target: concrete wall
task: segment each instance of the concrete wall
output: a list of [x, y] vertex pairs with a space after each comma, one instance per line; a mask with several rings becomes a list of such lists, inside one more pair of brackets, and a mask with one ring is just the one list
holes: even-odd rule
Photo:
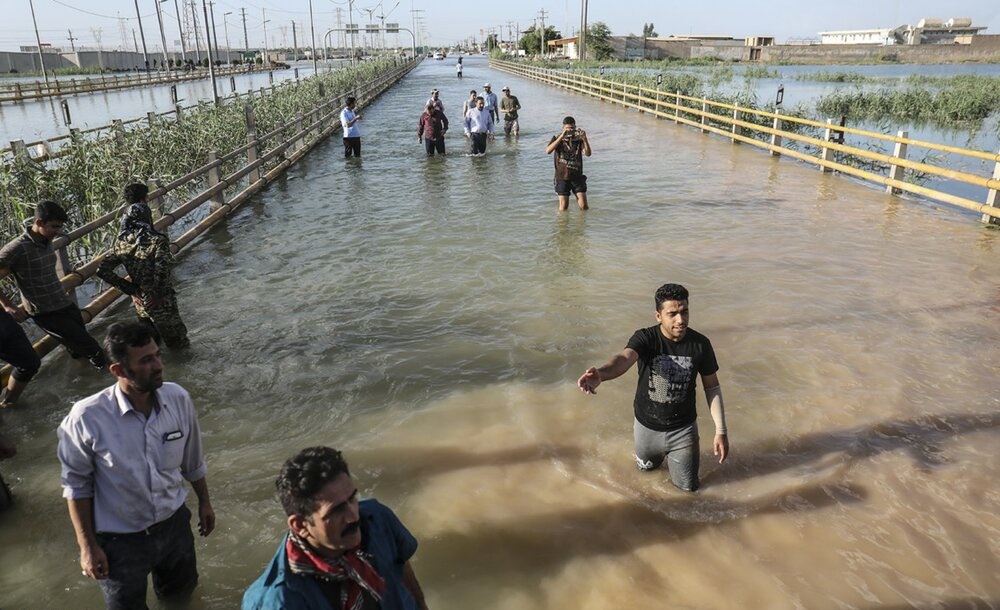
[[[101, 66], [107, 70], [120, 71], [144, 69], [143, 53], [114, 51], [79, 51], [59, 54], [53, 53], [43, 53], [46, 70], [82, 68], [92, 69]], [[20, 72], [40, 72], [38, 53], [31, 53], [0, 51], [0, 73], [9, 73], [13, 70]], [[242, 54], [238, 52], [220, 50], [219, 61], [242, 60]], [[150, 68], [158, 68], [162, 60], [162, 53], [155, 54], [149, 53]], [[178, 53], [168, 53], [168, 58], [179, 60], [182, 55]], [[185, 57], [196, 61], [196, 53], [190, 50]], [[202, 58], [207, 57], [202, 53]]]
[[1000, 61], [1000, 36], [976, 36], [970, 45], [905, 45], [883, 46], [861, 45], [810, 46], [780, 45], [762, 48], [761, 60], [766, 61], [816, 63], [844, 63], [882, 61], [906, 63], [947, 63]]
[[[797, 63], [866, 63], [884, 61], [889, 62], [912, 63], [1000, 62], [1000, 35], [981, 35], [973, 38], [971, 44], [962, 45], [778, 45], [761, 47], [760, 61]], [[610, 37], [614, 60], [639, 59], [660, 60], [670, 58], [688, 59], [693, 58], [714, 58], [729, 61], [746, 61], [750, 59], [751, 47], [695, 41], [667, 41], [637, 37]]]
[[[12, 71], [23, 72], [40, 71], [40, 64], [38, 54], [34, 53], [0, 51], [0, 73], [9, 73]], [[43, 53], [44, 60], [46, 69], [68, 68], [72, 68], [73, 64], [60, 55], [52, 53]]]

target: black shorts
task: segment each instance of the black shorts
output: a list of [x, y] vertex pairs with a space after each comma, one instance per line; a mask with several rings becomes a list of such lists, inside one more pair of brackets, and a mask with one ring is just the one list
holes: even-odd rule
[[556, 194], [562, 196], [568, 196], [572, 193], [575, 194], [587, 192], [586, 175], [580, 174], [581, 175], [570, 176], [568, 180], [564, 180], [554, 179], [554, 186]]

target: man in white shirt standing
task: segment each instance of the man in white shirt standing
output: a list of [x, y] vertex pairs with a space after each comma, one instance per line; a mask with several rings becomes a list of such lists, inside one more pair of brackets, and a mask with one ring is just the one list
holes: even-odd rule
[[488, 140], [494, 140], [494, 125], [491, 113], [486, 109], [483, 97], [477, 97], [475, 106], [467, 111], [464, 123], [466, 137], [470, 139], [470, 155], [485, 155]]
[[345, 154], [345, 158], [353, 157], [361, 158], [361, 132], [359, 123], [362, 119], [361, 115], [355, 112], [356, 97], [348, 97], [345, 102], [345, 106], [340, 115], [343, 133], [343, 139]]
[[151, 573], [157, 598], [183, 601], [195, 588], [198, 578], [190, 512], [184, 503], [188, 493], [183, 481], [188, 480], [198, 499], [199, 534], [207, 537], [215, 527], [215, 515], [209, 497], [200, 429], [190, 395], [176, 383], [163, 383], [160, 350], [147, 326], [136, 322], [113, 324], [104, 343], [117, 383], [75, 404], [58, 429], [58, 450], [63, 491], [80, 550], [80, 563], [83, 574], [99, 582], [108, 609], [146, 609], [147, 579]]

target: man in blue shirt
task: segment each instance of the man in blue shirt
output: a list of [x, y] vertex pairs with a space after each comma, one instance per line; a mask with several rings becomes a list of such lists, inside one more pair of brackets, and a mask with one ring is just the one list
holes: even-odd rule
[[388, 610], [427, 610], [422, 591], [409, 561], [416, 551], [417, 541], [389, 508], [372, 499], [359, 501], [358, 492], [341, 452], [328, 447], [312, 447], [301, 451], [285, 463], [276, 481], [279, 498], [286, 513], [289, 530], [265, 572], [245, 591], [242, 610], [265, 610], [275, 608], [286, 610], [366, 610], [373, 607]]

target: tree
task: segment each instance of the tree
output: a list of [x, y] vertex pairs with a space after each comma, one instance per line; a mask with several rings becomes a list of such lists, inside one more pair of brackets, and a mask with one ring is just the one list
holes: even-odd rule
[[497, 35], [490, 33], [487, 37], [485, 42], [487, 50], [491, 51], [499, 46]]
[[643, 32], [643, 36], [647, 38], [654, 38], [659, 36], [655, 31], [655, 27], [652, 22], [647, 24], [644, 23]]
[[[541, 38], [542, 32], [533, 25], [526, 31], [522, 33], [519, 44], [519, 48], [523, 50], [529, 55], [539, 54], [541, 51]], [[561, 39], [561, 34], [552, 26], [547, 26], [544, 33], [545, 41]]]
[[603, 22], [598, 21], [591, 24], [587, 29], [586, 45], [587, 45], [588, 54], [597, 60], [602, 60], [610, 58], [614, 52], [610, 42], [611, 32], [608, 26]]

